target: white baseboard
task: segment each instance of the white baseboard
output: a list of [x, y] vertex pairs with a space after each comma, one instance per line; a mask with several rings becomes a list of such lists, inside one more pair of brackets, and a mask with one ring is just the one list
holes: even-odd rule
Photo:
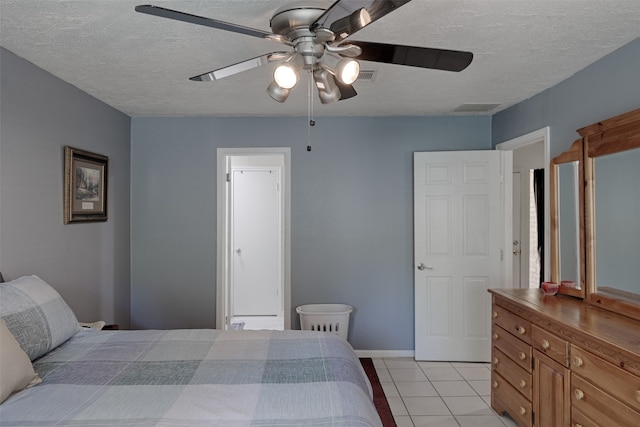
[[355, 350], [356, 355], [359, 357], [382, 358], [405, 357], [413, 358], [416, 353], [412, 350]]

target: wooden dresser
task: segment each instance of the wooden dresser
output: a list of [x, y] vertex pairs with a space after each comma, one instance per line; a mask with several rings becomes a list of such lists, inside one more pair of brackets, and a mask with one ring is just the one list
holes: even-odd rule
[[500, 415], [506, 412], [521, 426], [562, 427], [587, 427], [640, 426], [640, 321], [629, 318], [586, 304], [581, 300], [566, 296], [544, 296], [540, 289], [492, 289], [492, 376], [491, 405]]

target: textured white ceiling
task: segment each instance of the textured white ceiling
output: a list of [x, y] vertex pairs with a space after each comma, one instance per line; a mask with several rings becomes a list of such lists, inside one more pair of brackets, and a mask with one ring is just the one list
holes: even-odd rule
[[[133, 12], [136, 5], [148, 3], [267, 31], [271, 14], [289, 0], [207, 0], [165, 1], [143, 0], [0, 0], [0, 45], [119, 110], [133, 116], [295, 116], [307, 114], [307, 85], [300, 84], [283, 105], [274, 101], [264, 92], [271, 79], [271, 65], [212, 82], [191, 82], [188, 77], [287, 47], [279, 44], [248, 36]], [[451, 114], [456, 107], [466, 103], [499, 104], [491, 113], [526, 99], [563, 80], [609, 53], [640, 36], [640, 0], [414, 0], [355, 34], [350, 39], [471, 51], [476, 55], [472, 64], [461, 73], [444, 72], [403, 66], [363, 62], [361, 68], [379, 70], [373, 82], [356, 82], [357, 97], [326, 106], [314, 97], [314, 114], [318, 116], [338, 116], [432, 115]]]

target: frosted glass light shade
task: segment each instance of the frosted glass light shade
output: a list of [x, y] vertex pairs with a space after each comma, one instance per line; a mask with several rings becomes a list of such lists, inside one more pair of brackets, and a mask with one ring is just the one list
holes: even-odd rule
[[360, 69], [358, 61], [351, 59], [346, 59], [346, 58], [339, 62], [336, 71], [336, 77], [343, 83], [348, 85], [354, 83], [358, 77]]
[[286, 64], [282, 64], [277, 67], [274, 72], [274, 80], [281, 88], [285, 89], [289, 89], [293, 88], [296, 84], [298, 80], [298, 72], [291, 66]]

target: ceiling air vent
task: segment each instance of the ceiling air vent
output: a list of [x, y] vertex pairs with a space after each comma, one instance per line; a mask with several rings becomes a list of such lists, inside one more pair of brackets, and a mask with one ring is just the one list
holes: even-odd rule
[[455, 112], [478, 113], [483, 113], [488, 112], [494, 109], [500, 105], [499, 103], [485, 103], [487, 104], [479, 103], [466, 103], [462, 104], [453, 110]]
[[357, 81], [374, 81], [377, 75], [378, 71], [379, 70], [360, 70]]

